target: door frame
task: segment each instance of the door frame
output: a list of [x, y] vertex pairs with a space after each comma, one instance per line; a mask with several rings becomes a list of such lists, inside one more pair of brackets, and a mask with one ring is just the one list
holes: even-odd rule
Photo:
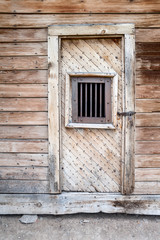
[[[61, 143], [61, 83], [59, 75], [60, 75], [60, 59], [59, 61], [61, 46], [61, 38], [68, 37], [100, 37], [109, 37], [111, 36], [122, 37], [124, 45], [122, 49], [124, 52], [124, 77], [123, 112], [134, 111], [135, 109], [135, 83], [134, 79], [135, 75], [135, 28], [134, 24], [72, 24], [67, 25], [53, 25], [48, 28], [48, 99], [48, 127], [49, 149], [49, 170], [50, 192], [51, 194], [61, 193], [60, 174]], [[135, 120], [134, 116], [122, 116], [123, 120], [123, 141], [122, 158], [121, 191], [122, 194], [131, 194], [134, 189], [134, 136]]]

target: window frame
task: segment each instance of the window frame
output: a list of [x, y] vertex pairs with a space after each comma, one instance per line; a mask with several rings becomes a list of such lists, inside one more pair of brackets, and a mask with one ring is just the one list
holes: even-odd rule
[[[90, 72], [84, 73], [85, 72], [81, 73], [70, 72], [66, 73], [66, 78], [65, 97], [65, 127], [70, 128], [89, 128], [108, 129], [115, 129], [117, 124], [117, 104], [118, 84], [118, 75], [116, 72], [104, 73], [88, 73]], [[72, 120], [72, 93], [71, 78], [73, 77], [99, 77], [110, 78], [111, 80], [111, 94], [112, 98], [111, 103], [112, 107], [111, 113], [112, 123], [74, 123]]]

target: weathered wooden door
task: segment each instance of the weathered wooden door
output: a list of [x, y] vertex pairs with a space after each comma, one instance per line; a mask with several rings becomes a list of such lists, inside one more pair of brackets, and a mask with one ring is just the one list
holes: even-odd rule
[[[54, 157], [54, 169], [59, 168], [54, 174], [58, 174], [59, 186], [54, 192], [62, 191], [75, 192], [104, 192], [108, 193], [131, 192], [133, 185], [133, 174], [132, 170], [133, 158], [133, 141], [134, 117], [131, 116], [127, 118], [117, 114], [117, 112], [130, 111], [134, 111], [134, 104], [133, 100], [134, 94], [132, 77], [133, 73], [133, 46], [128, 44], [133, 42], [133, 35], [131, 38], [120, 34], [119, 35], [113, 30], [115, 34], [105, 35], [106, 29], [101, 31], [102, 35], [96, 36], [84, 36], [90, 33], [77, 36], [65, 37], [66, 33], [66, 28], [63, 36], [57, 44], [57, 56], [58, 65], [57, 75], [54, 75], [53, 86], [54, 89], [52, 95], [56, 93], [54, 81], [58, 82], [57, 95], [59, 119], [58, 117], [59, 128], [58, 131], [62, 133], [59, 136], [57, 151], [59, 147], [60, 154]], [[84, 123], [77, 125], [72, 121], [73, 109], [72, 102], [74, 94], [72, 90], [72, 77], [75, 76], [83, 78], [90, 75], [90, 81], [96, 76], [97, 80], [101, 75], [110, 81], [110, 104], [112, 115], [110, 122], [106, 125], [100, 124], [92, 124], [88, 125]], [[52, 51], [55, 51], [53, 45], [56, 41], [56, 29], [52, 28], [50, 32], [49, 40], [52, 45]], [[56, 59], [50, 54], [53, 60], [53, 64], [51, 64], [50, 75], [55, 73], [55, 63]], [[72, 33], [67, 35], [73, 35], [73, 29], [69, 28]], [[57, 133], [54, 129], [52, 134]], [[95, 88], [94, 91], [100, 91]], [[68, 117], [68, 123], [65, 122]], [[114, 76], [117, 77], [115, 82]], [[130, 140], [130, 148], [128, 143]]]

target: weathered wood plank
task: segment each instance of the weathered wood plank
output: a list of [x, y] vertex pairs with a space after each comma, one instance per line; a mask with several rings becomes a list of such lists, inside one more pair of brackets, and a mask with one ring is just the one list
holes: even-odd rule
[[137, 113], [136, 116], [136, 126], [140, 127], [144, 126], [145, 127], [160, 127], [160, 113]]
[[47, 167], [48, 165], [48, 154], [30, 154], [12, 153], [1, 153], [0, 156], [0, 166], [7, 166], [11, 167], [15, 166], [19, 167], [18, 166], [22, 167], [27, 166], [37, 166], [42, 167], [40, 166]]
[[97, 24], [92, 24], [84, 25], [80, 24], [78, 25], [56, 25], [49, 27], [48, 31], [48, 35], [51, 36], [59, 36], [64, 35], [68, 36], [81, 35], [96, 35], [115, 34], [134, 34], [135, 30], [134, 28], [134, 24]]
[[38, 98], [48, 97], [48, 85], [46, 84], [0, 84], [0, 97], [4, 97], [8, 98], [13, 97], [19, 98], [20, 97], [31, 97], [35, 98], [40, 97]]
[[136, 87], [136, 98], [139, 99], [157, 99], [155, 98], [159, 99], [160, 97], [160, 85], [139, 85], [137, 86]]
[[146, 168], [138, 168], [136, 169], [135, 170], [135, 181], [139, 181], [137, 182], [144, 181], [142, 182], [149, 181], [160, 181], [160, 169]]
[[136, 155], [135, 158], [136, 159], [135, 162], [135, 167], [140, 168], [160, 168], [160, 155]]
[[[134, 150], [135, 152], [134, 145], [134, 134], [135, 122], [135, 118], [133, 115], [132, 118], [126, 117], [124, 120], [124, 130], [125, 138], [124, 147], [125, 145], [124, 154], [124, 158], [123, 177], [123, 181], [122, 192], [125, 194], [129, 194], [133, 192], [134, 186]], [[135, 87], [134, 83], [135, 65], [135, 40], [134, 36], [129, 35], [125, 35], [125, 88], [124, 109], [124, 111], [135, 111]]]
[[160, 182], [135, 182], [135, 187], [134, 194], [160, 194]]
[[129, 196], [124, 196], [116, 194], [114, 195], [103, 193], [94, 194], [86, 193], [63, 193], [59, 195], [47, 194], [0, 194], [0, 213], [3, 214], [56, 214], [70, 214], [82, 212], [85, 213], [96, 213], [100, 212], [109, 213], [116, 213], [139, 214], [156, 215], [160, 215], [160, 195], [154, 195], [156, 196], [151, 195], [143, 196], [145, 195]]
[[61, 85], [59, 79], [59, 41], [58, 36], [54, 36], [56, 37], [49, 37], [48, 40], [48, 62], [49, 68], [48, 89], [48, 130], [49, 152], [49, 165], [50, 179], [49, 177], [50, 183], [50, 191], [55, 193], [59, 193], [61, 191], [60, 186], [60, 179], [59, 172], [60, 164], [59, 166], [60, 156], [60, 142], [61, 137], [60, 133], [61, 129], [60, 125], [61, 123], [60, 119], [61, 111], [61, 104], [60, 106], [61, 98]]
[[0, 112], [0, 125], [47, 125], [48, 123], [48, 113], [46, 112]]
[[139, 57], [135, 60], [137, 61], [136, 66], [138, 70], [156, 70], [160, 71], [160, 58], [158, 54], [158, 56], [150, 55], [149, 56], [145, 56]]
[[43, 181], [31, 180], [33, 181], [25, 180], [0, 180], [0, 193], [25, 193], [30, 194], [43, 193], [49, 193], [49, 182], [47, 181]]
[[20, 179], [27, 180], [48, 180], [48, 167], [1, 167], [0, 170], [0, 179], [3, 180], [22, 180]]
[[147, 43], [145, 42], [143, 43], [137, 43], [136, 46], [136, 55], [137, 57], [148, 56], [159, 56], [160, 54], [160, 42], [151, 42]]
[[0, 152], [5, 153], [5, 152], [12, 153], [16, 152], [25, 153], [48, 153], [48, 142], [44, 140], [31, 141], [19, 140], [15, 141], [17, 140], [8, 141], [10, 140], [1, 140], [0, 143]]
[[47, 41], [47, 29], [0, 29], [0, 42], [38, 42]]
[[42, 69], [46, 69], [48, 68], [47, 57], [45, 56], [26, 56], [24, 57], [0, 57], [0, 70], [19, 70]]
[[160, 29], [136, 29], [136, 42], [159, 42], [160, 36]]
[[0, 71], [0, 82], [1, 84], [5, 83], [5, 84], [7, 83], [12, 84], [10, 83], [17, 84], [34, 84], [44, 84], [48, 82], [48, 75], [47, 70], [32, 70], [22, 71], [24, 70], [18, 71], [14, 70], [12, 71]]
[[47, 44], [46, 42], [40, 43], [1, 43], [0, 46], [0, 56], [20, 56], [35, 55], [39, 55], [43, 56], [47, 55]]
[[0, 138], [3, 139], [47, 139], [48, 137], [48, 130], [47, 126], [0, 126]]
[[160, 154], [160, 141], [139, 141], [137, 142], [136, 143], [136, 154], [138, 155], [153, 154]]
[[147, 140], [150, 141], [156, 141], [160, 140], [160, 128], [155, 127], [153, 128], [149, 127], [145, 128], [144, 127], [142, 128], [136, 128], [136, 140], [147, 141]]
[[141, 71], [137, 71], [136, 74], [136, 84], [151, 84], [153, 85], [160, 84], [160, 71], [155, 71], [143, 70]]
[[47, 99], [45, 98], [1, 98], [0, 105], [0, 111], [47, 111]]
[[135, 2], [124, 0], [120, 2], [117, 0], [108, 0], [104, 2], [100, 2], [97, 0], [88, 0], [84, 2], [79, 2], [78, 0], [70, 1], [61, 0], [55, 1], [45, 0], [45, 2], [41, 1], [38, 2], [38, 5], [36, 0], [29, 0], [21, 1], [15, 0], [13, 3], [11, 0], [5, 1], [6, 0], [1, 0], [1, 12], [4, 13], [59, 13], [158, 13], [160, 10], [160, 4], [158, 0], [147, 1], [143, 0]]
[[3, 28], [44, 28], [54, 24], [73, 24], [98, 23], [133, 23], [137, 26], [135, 27], [149, 28], [156, 27], [160, 27], [160, 21], [159, 14], [97, 14], [64, 14], [60, 14], [56, 15], [52, 14], [1, 14], [0, 17], [0, 27]]
[[22, 181], [16, 180], [0, 180], [0, 193], [25, 193], [29, 194], [42, 193], [49, 193], [49, 182], [47, 181], [43, 181], [31, 180], [33, 181], [25, 180], [20, 180]]
[[[47, 28], [42, 28], [44, 29], [0, 29], [0, 42], [42, 42], [47, 41]], [[160, 36], [160, 29], [152, 29], [148, 28], [146, 29], [136, 29], [136, 42], [159, 42]]]
[[136, 102], [136, 112], [159, 112], [160, 110], [160, 99], [137, 99]]

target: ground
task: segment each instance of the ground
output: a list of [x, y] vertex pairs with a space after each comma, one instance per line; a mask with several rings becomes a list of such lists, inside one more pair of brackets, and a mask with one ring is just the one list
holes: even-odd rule
[[32, 224], [23, 224], [18, 221], [21, 216], [0, 216], [0, 240], [65, 240], [122, 240], [120, 239], [127, 240], [133, 239], [136, 240], [160, 240], [160, 216], [140, 216], [136, 215], [114, 214], [104, 214], [100, 213], [98, 214], [82, 214], [59, 216], [38, 216], [38, 220]]

